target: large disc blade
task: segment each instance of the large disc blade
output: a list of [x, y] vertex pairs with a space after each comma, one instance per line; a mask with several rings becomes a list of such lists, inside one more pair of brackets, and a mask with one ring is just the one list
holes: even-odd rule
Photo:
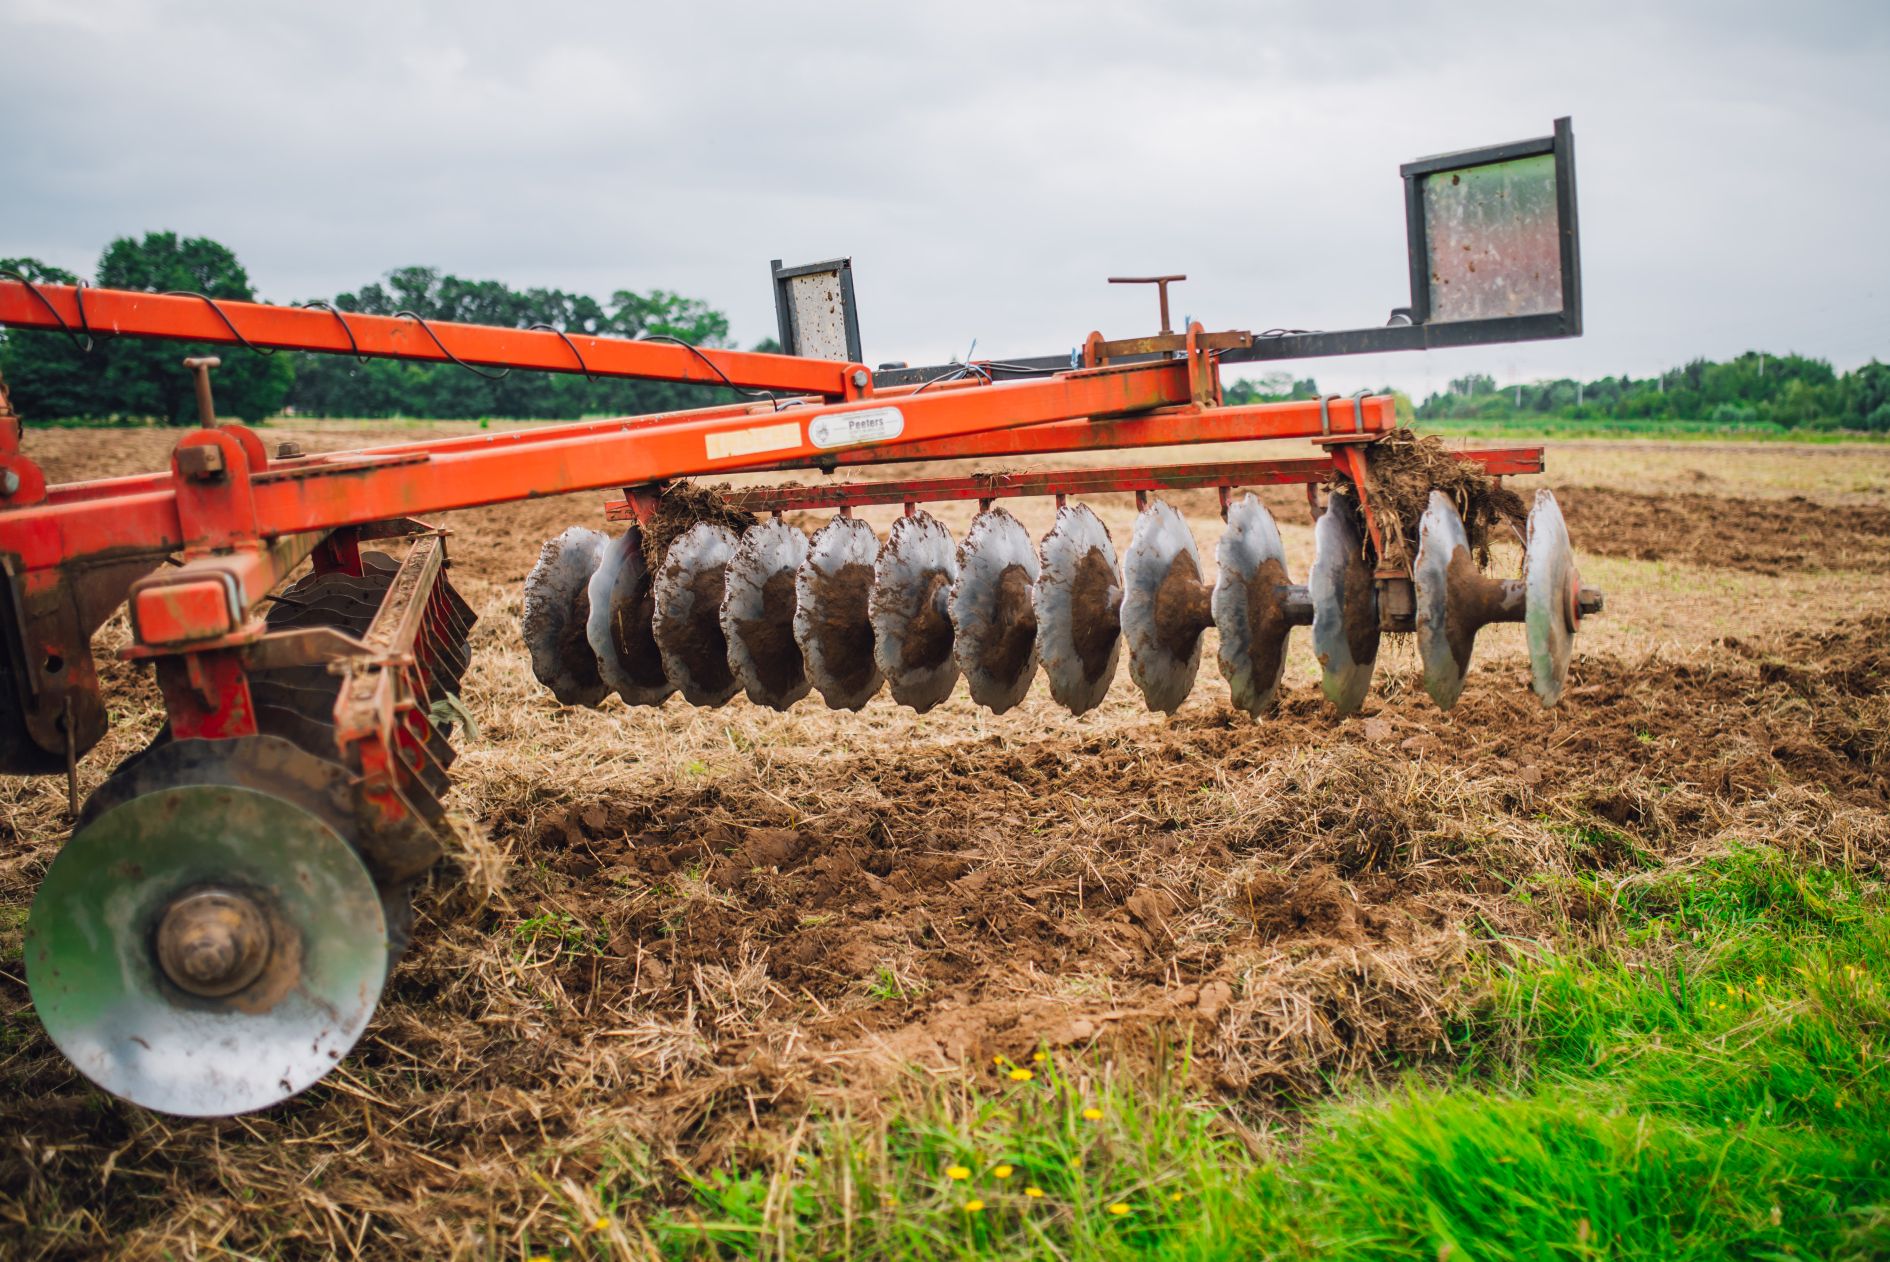
[[[179, 785], [138, 796], [88, 820], [63, 848], [42, 881], [26, 927], [26, 968], [34, 1005], [50, 1037], [74, 1065], [105, 1090], [156, 1111], [189, 1116], [219, 1116], [259, 1109], [292, 1096], [324, 1076], [355, 1043], [377, 1004], [389, 956], [388, 930], [376, 885], [350, 846], [316, 815], [268, 793], [229, 785]], [[207, 899], [247, 908], [242, 940], [253, 945], [256, 970], [227, 973], [236, 989], [210, 997], [178, 985], [178, 959], [228, 960], [229, 940], [177, 939], [172, 930], [181, 908]]]
[[876, 665], [869, 605], [879, 541], [868, 524], [852, 517], [835, 517], [813, 535], [806, 558], [796, 575], [794, 633], [813, 685], [831, 709], [861, 710], [882, 685], [884, 679]]
[[812, 684], [793, 633], [796, 574], [808, 551], [808, 538], [802, 530], [772, 517], [745, 531], [727, 567], [725, 591], [720, 615], [731, 667], [751, 702], [784, 711], [810, 691]]
[[1040, 565], [1032, 539], [1019, 521], [1002, 508], [991, 508], [976, 515], [958, 554], [959, 573], [950, 594], [955, 656], [973, 701], [1001, 714], [1024, 698], [1037, 669], [1037, 621], [1033, 596]]
[[1129, 648], [1131, 676], [1151, 710], [1171, 714], [1181, 706], [1194, 684], [1202, 651], [1200, 634], [1209, 620], [1197, 546], [1181, 513], [1163, 501], [1153, 500], [1137, 517], [1123, 565], [1122, 632]]
[[1307, 589], [1313, 605], [1312, 637], [1315, 654], [1322, 667], [1322, 686], [1329, 700], [1345, 715], [1358, 711], [1368, 693], [1380, 637], [1376, 589], [1371, 566], [1363, 554], [1363, 533], [1348, 502], [1335, 495], [1315, 526], [1315, 554]]
[[1038, 652], [1053, 698], [1074, 714], [1082, 714], [1100, 705], [1114, 678], [1121, 652], [1120, 617], [1122, 587], [1114, 548], [1105, 524], [1086, 504], [1060, 506], [1052, 529], [1041, 543], [1041, 569], [1034, 594], [1038, 618]]
[[671, 542], [653, 585], [652, 632], [668, 679], [692, 705], [714, 707], [726, 703], [741, 687], [730, 666], [727, 641], [720, 620], [727, 566], [737, 547], [737, 536], [727, 527], [713, 522], [698, 522]]
[[1420, 544], [1413, 565], [1416, 635], [1424, 687], [1438, 706], [1449, 710], [1459, 698], [1469, 666], [1475, 633], [1480, 623], [1467, 621], [1462, 597], [1467, 594], [1466, 568], [1470, 579], [1479, 578], [1461, 517], [1447, 497], [1433, 490], [1419, 525]]
[[1545, 487], [1538, 490], [1528, 519], [1525, 570], [1526, 608], [1526, 635], [1531, 664], [1532, 687], [1545, 707], [1552, 707], [1560, 700], [1565, 685], [1575, 629], [1575, 595], [1577, 584], [1574, 558], [1564, 518], [1552, 493]]
[[660, 705], [675, 689], [665, 672], [653, 632], [654, 606], [653, 581], [645, 560], [640, 529], [632, 524], [625, 533], [607, 542], [589, 584], [589, 611], [586, 626], [586, 639], [592, 649], [600, 678], [629, 705]]
[[599, 531], [573, 526], [542, 546], [539, 558], [525, 581], [522, 620], [523, 636], [531, 657], [534, 674], [563, 704], [594, 706], [608, 694], [585, 631], [589, 613], [589, 582], [599, 563], [606, 539]]
[[875, 561], [869, 615], [873, 627], [875, 664], [887, 680], [895, 702], [925, 713], [949, 696], [961, 672], [953, 650], [954, 636], [949, 607], [950, 590], [959, 573], [953, 540], [944, 525], [922, 510], [896, 520]]
[[1217, 577], [1211, 602], [1219, 641], [1219, 666], [1230, 687], [1233, 705], [1257, 717], [1276, 705], [1290, 627], [1281, 590], [1289, 583], [1283, 546], [1274, 518], [1250, 492], [1229, 504], [1226, 529], [1216, 547]]

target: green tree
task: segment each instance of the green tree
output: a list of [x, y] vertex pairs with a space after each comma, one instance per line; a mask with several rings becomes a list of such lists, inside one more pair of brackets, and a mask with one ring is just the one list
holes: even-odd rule
[[[281, 409], [294, 380], [289, 360], [242, 350], [141, 339], [124, 339], [101, 343], [102, 388], [115, 414], [153, 417], [172, 424], [192, 424], [196, 418], [192, 383], [180, 360], [189, 355], [216, 354], [224, 362], [213, 376], [219, 413], [260, 423]], [[104, 250], [96, 279], [104, 287], [162, 292], [192, 292], [214, 299], [249, 301], [255, 297], [245, 270], [227, 247], [206, 238], [181, 238], [173, 232], [148, 233], [140, 240], [119, 237]]]
[[[7, 331], [0, 338], [0, 376], [6, 380], [14, 406], [23, 417], [62, 419], [99, 416], [101, 402], [97, 361], [87, 355], [82, 341], [57, 332]], [[0, 259], [0, 277], [19, 276], [34, 284], [77, 285], [77, 276], [30, 258]]]

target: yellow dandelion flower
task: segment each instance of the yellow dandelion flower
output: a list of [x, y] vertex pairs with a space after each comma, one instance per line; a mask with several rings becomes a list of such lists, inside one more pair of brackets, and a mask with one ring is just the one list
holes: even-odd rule
[[1095, 1121], [1103, 1120], [1104, 1114], [1102, 1110], [1093, 1106], [1085, 1108], [1082, 1112], [1082, 1117], [1088, 1120]]
[[979, 1199], [971, 1199], [964, 1203], [963, 1208], [966, 1213], [980, 1213], [985, 1207], [984, 1202]]
[[1032, 1070], [1020, 1067], [1010, 1069], [1008, 1076], [1012, 1081], [1023, 1082], [1032, 1080], [1035, 1076]]
[[999, 1179], [1007, 1179], [1013, 1176], [1014, 1170], [1013, 1166], [1006, 1164], [1000, 1164], [994, 1168], [992, 1172], [995, 1177]]
[[1041, 1188], [1034, 1185], [1025, 1186], [1024, 1193], [1027, 1198], [1034, 1199], [1041, 1199], [1045, 1194]]
[[590, 1232], [602, 1232], [607, 1230], [610, 1226], [610, 1221], [608, 1217], [598, 1217], [590, 1224]]
[[952, 1165], [947, 1167], [945, 1172], [948, 1178], [957, 1181], [963, 1181], [970, 1177], [971, 1172], [967, 1167], [960, 1165]]
[[1122, 1202], [1117, 1202], [1109, 1205], [1107, 1211], [1111, 1215], [1120, 1217], [1126, 1215], [1130, 1212], [1130, 1206]]
[[993, 1056], [993, 1065], [1001, 1067], [1009, 1063], [1007, 1058], [1001, 1054]]
[[1180, 1191], [1176, 1191], [1170, 1194], [1170, 1200], [1174, 1202], [1178, 1202], [1184, 1199], [1184, 1193]]
[[1038, 1051], [1033, 1054], [1032, 1058], [1033, 1062], [1040, 1063], [1045, 1062], [1048, 1058], [1046, 1053], [1042, 1051]]

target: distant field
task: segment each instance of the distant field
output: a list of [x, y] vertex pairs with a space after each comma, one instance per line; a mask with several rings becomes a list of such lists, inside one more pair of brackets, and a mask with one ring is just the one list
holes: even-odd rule
[[[1548, 712], [1533, 700], [1521, 627], [1486, 630], [1463, 701], [1442, 713], [1423, 696], [1410, 643], [1387, 644], [1364, 713], [1339, 721], [1321, 698], [1308, 637], [1294, 633], [1281, 709], [1258, 722], [1232, 710], [1209, 642], [1194, 695], [1176, 717], [1148, 714], [1124, 666], [1101, 708], [1071, 717], [1039, 681], [1018, 709], [996, 716], [958, 692], [925, 715], [878, 697], [858, 713], [758, 705], [564, 708], [534, 681], [520, 635], [521, 585], [542, 540], [573, 524], [603, 526], [600, 494], [556, 496], [450, 514], [452, 580], [479, 615], [464, 699], [478, 730], [461, 742], [450, 799], [468, 838], [417, 893], [417, 930], [366, 1036], [329, 1078], [290, 1102], [242, 1119], [165, 1120], [92, 1089], [51, 1045], [28, 1001], [23, 928], [35, 887], [67, 834], [63, 777], [0, 780], [0, 1257], [411, 1257], [469, 1259], [1171, 1259], [1890, 1258], [1890, 584], [1890, 447], [1659, 441], [1620, 427], [1551, 435], [1536, 428], [1446, 429], [1456, 439], [1546, 441], [1546, 474], [1509, 480], [1526, 497], [1552, 486], [1605, 614], [1583, 623], [1566, 701]], [[163, 721], [151, 675], [113, 656], [130, 634], [121, 615], [98, 638], [114, 728], [77, 769], [88, 792]], [[161, 468], [175, 433], [142, 427], [110, 434], [28, 431], [27, 447], [55, 482]], [[281, 420], [266, 432], [314, 451], [475, 432], [479, 422]], [[1265, 487], [1295, 577], [1306, 574], [1314, 536], [1304, 495]], [[1223, 528], [1213, 492], [1171, 497], [1209, 558]], [[1124, 546], [1136, 506], [1121, 494], [1085, 497]], [[1237, 457], [1312, 455], [1309, 443], [1235, 444]], [[1051, 503], [1015, 502], [1033, 539], [1050, 529]], [[899, 470], [910, 477], [970, 473], [966, 461]], [[1493, 573], [1516, 574], [1521, 553], [1500, 542]], [[937, 513], [962, 539], [972, 504]], [[861, 511], [882, 533], [900, 508]]]
[[1474, 437], [1629, 438], [1663, 440], [1701, 440], [1829, 444], [1890, 442], [1890, 434], [1786, 427], [1767, 422], [1731, 423], [1665, 420], [1622, 420], [1544, 416], [1523, 418], [1447, 418], [1422, 420], [1415, 427], [1422, 431], [1451, 436]]

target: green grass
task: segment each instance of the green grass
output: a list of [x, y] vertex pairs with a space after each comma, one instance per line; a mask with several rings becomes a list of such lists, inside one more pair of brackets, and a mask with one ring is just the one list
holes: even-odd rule
[[1890, 1256], [1890, 1004], [1881, 977], [1890, 946], [1890, 916], [1879, 888], [1763, 850], [1737, 850], [1696, 870], [1595, 889], [1617, 909], [1602, 942], [1483, 967], [1488, 997], [1455, 1034], [1460, 1057], [1451, 1070], [1307, 1107], [1296, 1130], [1264, 1135], [1192, 1090], [1187, 1049], [1173, 1048], [1161, 1073], [1135, 1081], [1074, 1057], [995, 1065], [980, 1087], [915, 1080], [880, 1123], [817, 1117], [779, 1162], [690, 1176], [682, 1204], [651, 1211], [646, 1198], [676, 1189], [646, 1158], [612, 1154], [598, 1183], [570, 1201], [569, 1230], [546, 1256], [586, 1256], [641, 1231], [664, 1257], [1197, 1259], [1860, 1258]]
[[1571, 417], [1544, 414], [1498, 418], [1435, 418], [1416, 421], [1415, 429], [1452, 438], [1516, 439], [1526, 437], [1570, 439], [1593, 438], [1607, 439], [1809, 443], [1814, 444], [1890, 442], [1890, 433], [1872, 433], [1815, 427], [1787, 427], [1768, 422], [1715, 423], [1710, 421], [1634, 420]]

